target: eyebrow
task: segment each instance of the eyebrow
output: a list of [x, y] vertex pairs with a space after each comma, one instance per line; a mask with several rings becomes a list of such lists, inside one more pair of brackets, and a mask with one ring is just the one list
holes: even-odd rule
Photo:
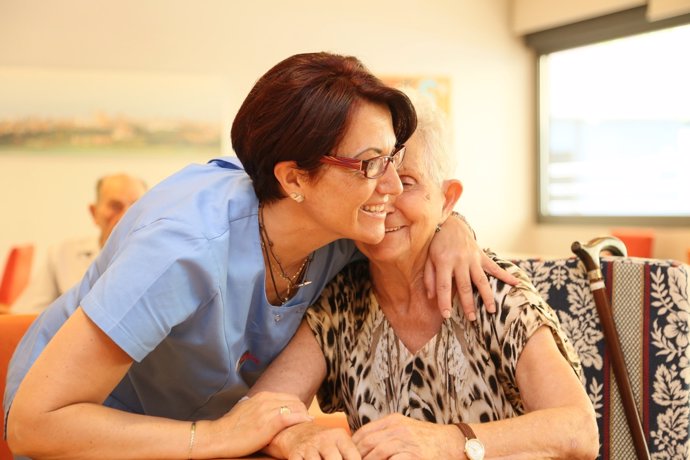
[[370, 151], [372, 151], [376, 152], [379, 156], [383, 156], [384, 155], [382, 150], [378, 148], [370, 147], [368, 147], [359, 152], [355, 154], [354, 158], [356, 159], [362, 155]]

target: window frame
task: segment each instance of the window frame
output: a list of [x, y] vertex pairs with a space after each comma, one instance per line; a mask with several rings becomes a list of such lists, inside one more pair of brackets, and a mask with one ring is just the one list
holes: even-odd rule
[[590, 215], [574, 216], [556, 216], [543, 213], [542, 199], [542, 189], [544, 185], [542, 175], [548, 163], [542, 160], [544, 149], [548, 149], [548, 139], [543, 129], [542, 117], [546, 109], [546, 101], [542, 94], [542, 87], [544, 80], [543, 56], [555, 52], [593, 44], [604, 41], [632, 36], [682, 25], [690, 24], [690, 14], [649, 22], [646, 17], [647, 5], [559, 27], [529, 34], [524, 37], [525, 44], [535, 51], [536, 137], [536, 210], [538, 223], [578, 224], [598, 224], [602, 225], [675, 227], [690, 225], [690, 215], [686, 216], [594, 216]]

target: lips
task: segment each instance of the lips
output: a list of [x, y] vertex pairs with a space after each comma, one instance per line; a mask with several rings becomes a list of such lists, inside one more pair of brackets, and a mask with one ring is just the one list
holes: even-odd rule
[[385, 229], [385, 233], [388, 233], [397, 231], [401, 229], [403, 227], [399, 226], [395, 226], [397, 227], [389, 227]]

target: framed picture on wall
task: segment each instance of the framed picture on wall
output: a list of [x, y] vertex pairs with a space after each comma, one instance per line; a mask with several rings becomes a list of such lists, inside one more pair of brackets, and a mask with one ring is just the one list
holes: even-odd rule
[[226, 123], [224, 119], [224, 81], [215, 76], [91, 70], [24, 68], [0, 68], [0, 151], [0, 155], [7, 152], [32, 154], [121, 153], [147, 153], [217, 155], [222, 149], [223, 130]]
[[429, 97], [435, 102], [438, 107], [444, 111], [446, 115], [450, 117], [450, 109], [451, 105], [450, 94], [450, 86], [451, 88], [450, 78], [446, 76], [402, 76], [386, 75], [379, 78], [387, 84], [396, 88], [403, 88], [407, 87], [412, 88]]

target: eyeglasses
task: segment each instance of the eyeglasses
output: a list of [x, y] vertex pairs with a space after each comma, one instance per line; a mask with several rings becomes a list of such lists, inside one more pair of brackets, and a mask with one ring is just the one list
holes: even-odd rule
[[[325, 164], [329, 164], [361, 171], [367, 179], [375, 179], [382, 176], [386, 171], [389, 164], [392, 163], [397, 170], [402, 163], [405, 155], [405, 144], [396, 146], [392, 153], [386, 156], [380, 156], [367, 160], [358, 160], [354, 158], [332, 156], [328, 155], [321, 157], [320, 162]], [[368, 149], [374, 151], [380, 154], [382, 152], [378, 149]]]

